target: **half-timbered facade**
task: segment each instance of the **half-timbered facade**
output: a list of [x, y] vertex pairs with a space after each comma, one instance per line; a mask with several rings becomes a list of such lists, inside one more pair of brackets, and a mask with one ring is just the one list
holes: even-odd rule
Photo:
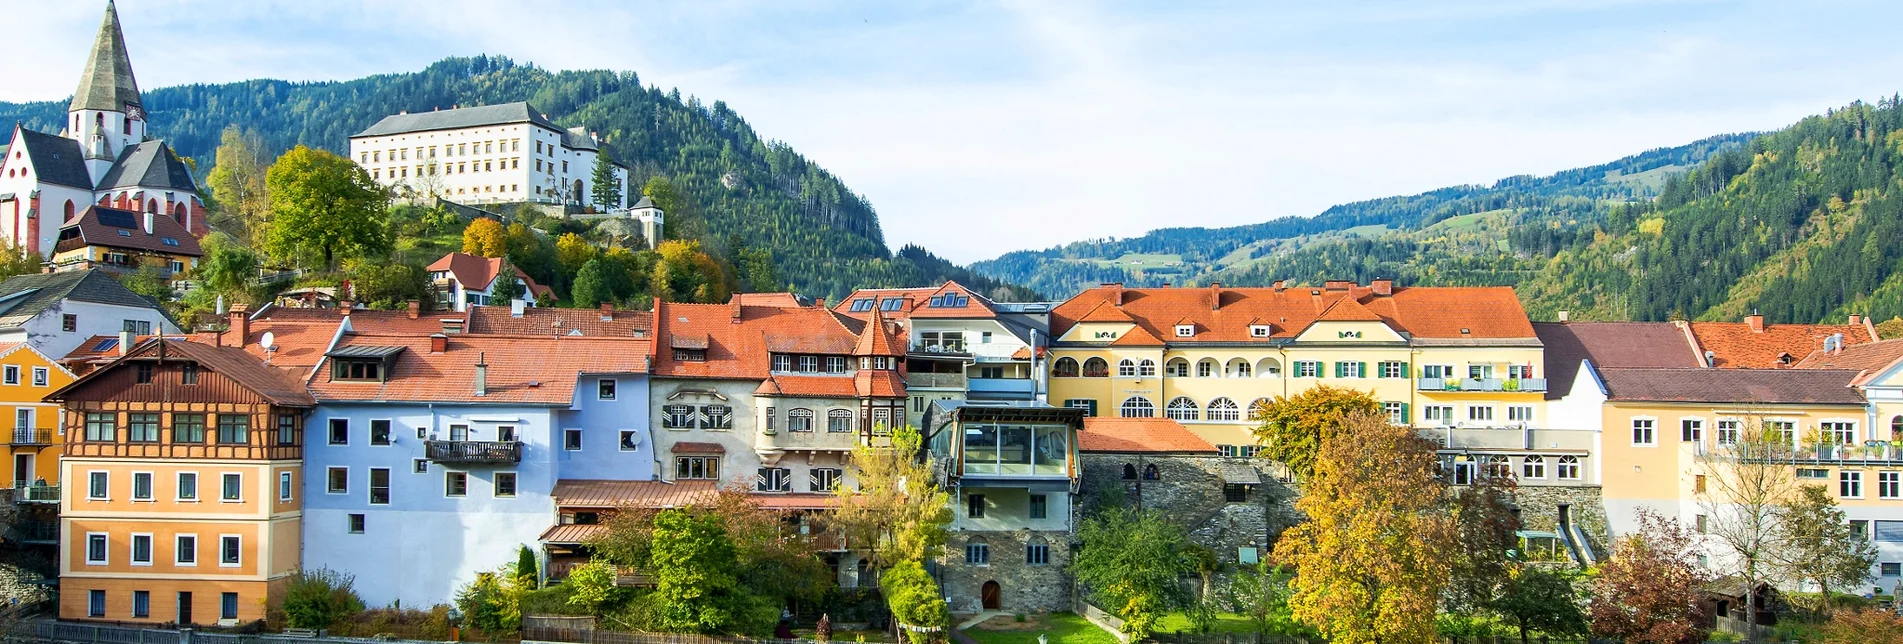
[[61, 405], [68, 433], [63, 447], [60, 569], [60, 618], [187, 624], [228, 624], [261, 619], [271, 589], [300, 568], [301, 544], [303, 427], [314, 400], [293, 378], [235, 347], [219, 347], [169, 338], [152, 338], [139, 343], [123, 356], [47, 396]]

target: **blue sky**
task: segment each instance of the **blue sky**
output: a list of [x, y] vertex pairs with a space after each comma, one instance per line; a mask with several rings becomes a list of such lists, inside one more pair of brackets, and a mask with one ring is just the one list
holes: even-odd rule
[[[444, 56], [495, 53], [553, 68], [629, 68], [648, 82], [730, 104], [766, 136], [787, 141], [873, 201], [892, 245], [914, 241], [960, 262], [1099, 236], [1129, 236], [1164, 226], [1239, 224], [1318, 212], [1332, 204], [1587, 165], [1724, 132], [1775, 128], [1828, 108], [1903, 91], [1903, 52], [1890, 28], [1903, 22], [1903, 2], [1450, 1], [1440, 2], [812, 2], [715, 0], [660, 2], [468, 0], [464, 2], [123, 0], [119, 6], [142, 87], [266, 77], [319, 81], [416, 70]], [[0, 55], [0, 101], [47, 100], [70, 96], [103, 2], [0, 0], [15, 29], [8, 50], [39, 55]]]

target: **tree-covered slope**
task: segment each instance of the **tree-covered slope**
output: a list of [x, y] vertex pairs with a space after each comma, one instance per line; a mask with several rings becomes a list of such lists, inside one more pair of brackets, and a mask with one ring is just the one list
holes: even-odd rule
[[[781, 275], [804, 293], [839, 296], [856, 286], [919, 285], [950, 277], [892, 254], [885, 244], [874, 207], [831, 174], [782, 143], [764, 138], [721, 101], [708, 105], [678, 92], [642, 86], [635, 73], [597, 70], [555, 72], [497, 57], [449, 58], [416, 73], [380, 75], [350, 81], [297, 83], [267, 79], [216, 85], [191, 85], [147, 90], [143, 97], [155, 133], [207, 171], [223, 129], [232, 124], [258, 133], [271, 156], [300, 143], [347, 154], [348, 137], [390, 114], [527, 100], [562, 126], [584, 126], [605, 136], [611, 156], [632, 168], [636, 188], [652, 176], [664, 176], [694, 201], [693, 213], [670, 213], [670, 225], [717, 248], [736, 238], [750, 248], [770, 248]], [[53, 132], [63, 125], [66, 101], [0, 105], [0, 123], [21, 122], [30, 128]], [[984, 279], [984, 288], [1011, 290]]]

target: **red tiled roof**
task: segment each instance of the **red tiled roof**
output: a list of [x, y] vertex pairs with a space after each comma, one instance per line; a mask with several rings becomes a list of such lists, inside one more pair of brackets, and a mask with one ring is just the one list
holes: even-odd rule
[[1840, 369], [1855, 370], [1860, 372], [1855, 384], [1863, 384], [1903, 360], [1903, 339], [1891, 339], [1848, 346], [1835, 352], [1816, 351], [1793, 365], [1798, 369]]
[[564, 479], [558, 481], [551, 495], [557, 506], [567, 508], [614, 508], [629, 507], [662, 508], [681, 507], [712, 498], [720, 489], [716, 481], [686, 480], [672, 482], [645, 480], [604, 480]]
[[904, 345], [897, 340], [888, 324], [880, 312], [875, 309], [871, 314], [870, 320], [863, 326], [853, 352], [854, 356], [898, 356], [904, 354]]
[[1819, 324], [1765, 324], [1762, 332], [1753, 331], [1747, 322], [1692, 322], [1689, 327], [1701, 350], [1716, 353], [1713, 366], [1729, 368], [1784, 368], [1822, 348], [1825, 339], [1835, 334], [1843, 334], [1846, 347], [1877, 341], [1871, 328], [1862, 324], [1827, 325]]
[[678, 340], [705, 346], [705, 361], [675, 360], [672, 350], [657, 352], [654, 372], [656, 376], [722, 378], [762, 380], [769, 376], [771, 352], [845, 355], [851, 353], [859, 340], [857, 334], [829, 310], [817, 307], [792, 307], [756, 306], [735, 302], [727, 304], [687, 304], [662, 302], [656, 306], [654, 338], [664, 346], [675, 347]]
[[539, 542], [550, 544], [579, 545], [599, 536], [607, 534], [610, 528], [605, 524], [559, 524], [549, 527], [539, 538]]
[[1684, 368], [1606, 368], [1599, 371], [1612, 401], [1748, 404], [1825, 404], [1864, 405], [1865, 397], [1850, 384], [1858, 372], [1842, 370]]
[[1170, 338], [1170, 344], [1264, 341], [1249, 334], [1251, 324], [1271, 324], [1274, 338], [1293, 338], [1344, 299], [1352, 299], [1366, 314], [1351, 306], [1334, 315], [1376, 319], [1417, 339], [1535, 340], [1535, 331], [1510, 287], [1395, 287], [1390, 295], [1378, 295], [1369, 287], [1329, 290], [1318, 288], [1231, 288], [1195, 287], [1130, 288], [1113, 285], [1089, 289], [1059, 305], [1051, 315], [1051, 336], [1060, 337], [1078, 322], [1131, 321], [1154, 337], [1171, 337], [1164, 331], [1187, 318], [1201, 329], [1193, 338]]
[[797, 295], [787, 292], [775, 292], [771, 293], [734, 293], [731, 299], [739, 302], [743, 306], [750, 306], [788, 308], [796, 308], [804, 306]]
[[670, 451], [679, 454], [726, 454], [726, 448], [719, 443], [709, 442], [679, 441], [672, 444]]
[[[67, 229], [76, 229], [80, 237], [86, 244], [108, 247], [196, 257], [203, 255], [198, 239], [167, 214], [153, 214], [152, 232], [146, 232], [144, 225], [144, 213], [128, 210], [92, 205], [73, 220], [61, 226], [62, 238]], [[128, 225], [110, 225], [102, 217], [119, 223]]]
[[800, 375], [772, 374], [756, 390], [756, 394], [801, 397], [851, 397], [855, 396], [854, 378], [843, 375]]
[[[351, 334], [342, 339], [337, 347], [403, 347], [383, 382], [332, 381], [327, 369], [316, 369], [309, 381], [310, 390], [321, 400], [386, 401], [442, 401], [570, 405], [579, 374], [646, 373], [650, 342], [627, 338], [541, 337], [455, 334], [446, 338], [447, 351], [431, 354], [431, 337], [414, 335]], [[475, 396], [475, 366], [480, 358], [486, 365], [486, 395]]]
[[1353, 298], [1343, 297], [1335, 300], [1334, 304], [1317, 317], [1315, 321], [1383, 321], [1382, 318]]
[[907, 396], [902, 376], [895, 370], [860, 370], [854, 374], [854, 392], [858, 397], [879, 398], [894, 398]]
[[[500, 271], [504, 259], [484, 257], [457, 252], [451, 252], [425, 268], [428, 272], [448, 271], [465, 288], [479, 291], [487, 289]], [[538, 297], [544, 294], [554, 297], [552, 289], [539, 284], [529, 277], [518, 267], [511, 266], [517, 277], [527, 284], [527, 291], [530, 297]]]
[[[948, 281], [936, 287], [860, 289], [855, 291], [832, 309], [836, 312], [859, 319], [867, 319], [875, 310], [892, 319], [927, 318], [994, 318], [996, 314], [989, 299], [954, 281]], [[963, 306], [930, 306], [932, 299], [947, 294], [964, 297]], [[901, 298], [906, 303], [896, 310], [885, 310], [881, 303], [891, 298]], [[873, 302], [871, 311], [852, 311], [853, 302], [869, 299]]]
[[128, 362], [149, 360], [158, 357], [162, 352], [166, 359], [182, 359], [198, 363], [204, 369], [221, 375], [277, 405], [296, 407], [314, 407], [315, 400], [302, 384], [292, 375], [270, 367], [257, 358], [235, 347], [221, 347], [170, 337], [151, 337], [141, 341], [126, 355], [88, 373], [63, 388], [48, 395], [47, 400], [58, 400], [66, 393]]
[[1135, 418], [1085, 417], [1083, 429], [1078, 433], [1078, 449], [1082, 452], [1143, 453], [1219, 453], [1215, 447], [1189, 430], [1176, 420], [1164, 418]]
[[469, 308], [467, 332], [473, 334], [538, 335], [560, 336], [575, 334], [588, 337], [648, 337], [653, 325], [653, 313], [643, 311], [526, 307], [521, 317], [514, 317], [511, 308], [506, 306], [478, 306]]

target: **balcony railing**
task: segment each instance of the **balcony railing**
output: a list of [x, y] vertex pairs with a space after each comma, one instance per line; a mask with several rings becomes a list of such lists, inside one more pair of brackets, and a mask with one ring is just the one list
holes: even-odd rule
[[16, 484], [14, 491], [14, 498], [16, 503], [60, 503], [60, 485], [32, 484]]
[[15, 524], [13, 528], [19, 540], [23, 543], [35, 543], [46, 544], [59, 543], [59, 525], [57, 521], [23, 521]]
[[12, 444], [18, 446], [52, 445], [54, 433], [52, 429], [40, 429], [21, 427], [17, 427], [13, 430], [12, 439]]
[[521, 461], [522, 447], [520, 441], [425, 441], [426, 459], [440, 463], [479, 464], [511, 464]]
[[944, 388], [962, 389], [966, 387], [967, 377], [961, 373], [910, 372], [904, 377], [907, 387]]
[[1027, 378], [975, 378], [970, 380], [969, 391], [996, 394], [1015, 394], [1030, 397], [1034, 392], [1034, 381]]
[[1543, 392], [1547, 390], [1547, 381], [1543, 378], [1520, 378], [1516, 379], [1486, 378], [1481, 379], [1465, 378], [1419, 378], [1417, 390], [1430, 392], [1437, 391], [1452, 392], [1457, 391], [1496, 392], [1506, 391]]

